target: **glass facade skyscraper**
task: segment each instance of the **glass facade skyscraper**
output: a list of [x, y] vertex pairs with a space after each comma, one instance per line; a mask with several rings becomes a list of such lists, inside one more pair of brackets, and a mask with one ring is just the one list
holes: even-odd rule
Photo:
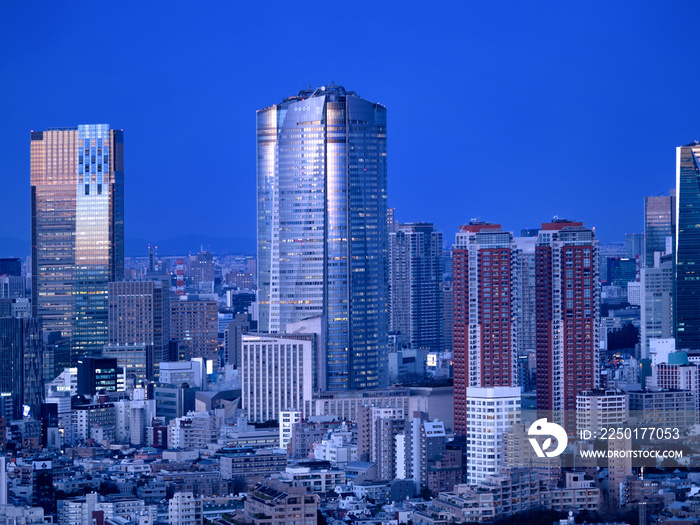
[[264, 332], [281, 333], [289, 323], [315, 316], [323, 317], [321, 343], [326, 349], [317, 387], [326, 390], [349, 390], [382, 386], [386, 381], [388, 263], [387, 247], [386, 109], [338, 86], [332, 85], [302, 92], [257, 112], [257, 194], [259, 313], [259, 329]]
[[645, 213], [644, 218], [645, 222], [644, 241], [644, 266], [648, 268], [654, 268], [654, 252], [666, 252], [666, 238], [674, 235], [675, 231], [675, 194], [672, 189], [670, 196], [655, 196], [645, 197]]
[[123, 133], [104, 124], [65, 128], [55, 128], [31, 133], [32, 264], [32, 307], [34, 316], [42, 318], [45, 332], [59, 331], [71, 341], [71, 359], [74, 363], [77, 356], [96, 355], [107, 341], [107, 283], [123, 277], [124, 244]]
[[698, 157], [700, 153], [700, 142], [695, 142], [684, 146], [677, 148], [676, 179], [676, 210], [677, 224], [675, 246], [675, 303], [674, 308], [676, 332], [676, 348], [700, 352], [700, 164]]

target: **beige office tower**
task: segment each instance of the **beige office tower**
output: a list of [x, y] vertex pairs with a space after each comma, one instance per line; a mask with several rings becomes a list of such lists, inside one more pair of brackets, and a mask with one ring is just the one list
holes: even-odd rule
[[124, 208], [123, 131], [111, 129], [105, 124], [51, 129], [31, 133], [32, 277], [32, 316], [42, 318], [44, 332], [59, 332], [71, 341], [71, 360], [84, 355], [98, 355], [107, 340], [107, 289], [109, 281], [122, 280], [124, 265]]

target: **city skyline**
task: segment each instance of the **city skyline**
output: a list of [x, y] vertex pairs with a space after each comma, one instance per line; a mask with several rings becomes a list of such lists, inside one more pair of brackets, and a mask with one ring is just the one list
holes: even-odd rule
[[209, 4], [90, 4], [79, 1], [31, 10], [23, 5], [0, 6], [0, 79], [0, 152], [0, 511], [0, 524], [56, 525], [264, 525], [509, 523], [700, 524], [700, 187], [700, 141], [692, 141], [700, 113], [693, 103], [700, 72], [692, 67], [695, 5], [450, 5], [332, 4], [320, 6]]
[[[500, 26], [490, 34], [478, 22], [496, 16], [491, 7], [453, 8], [422, 16], [425, 38], [414, 44], [405, 33], [378, 31], [377, 21], [350, 14], [342, 20], [379, 36], [372, 44], [359, 42], [354, 54], [333, 55], [320, 49], [317, 61], [284, 59], [275, 72], [256, 70], [257, 61], [289, 37], [293, 24], [272, 20], [278, 36], [260, 50], [241, 51], [252, 31], [237, 21], [234, 32], [221, 31], [228, 12], [192, 13], [192, 23], [143, 7], [142, 18], [160, 20], [147, 35], [125, 19], [126, 13], [109, 7], [98, 7], [104, 17], [124, 22], [128, 42], [106, 37], [104, 44], [117, 60], [111, 67], [93, 69], [107, 96], [70, 76], [38, 51], [50, 47], [57, 53], [74, 54], [78, 44], [52, 29], [77, 18], [79, 7], [52, 8], [29, 17], [22, 6], [6, 6], [2, 35], [3, 77], [20, 80], [0, 86], [4, 120], [0, 128], [0, 168], [6, 189], [0, 196], [0, 244], [19, 246], [6, 255], [27, 256], [29, 240], [26, 137], [31, 129], [105, 121], [128, 131], [129, 167], [140, 187], [126, 203], [127, 241], [142, 247], [205, 230], [212, 238], [254, 238], [253, 129], [252, 111], [303, 87], [337, 83], [352, 86], [362, 96], [391, 107], [388, 175], [391, 200], [400, 222], [429, 221], [447, 235], [471, 219], [497, 220], [514, 232], [557, 215], [591, 224], [601, 242], [622, 242], [622, 234], [643, 231], [643, 196], [664, 194], [673, 186], [674, 148], [695, 138], [696, 110], [675, 111], [679, 102], [691, 99], [697, 71], [684, 66], [692, 47], [675, 24], [688, 24], [698, 6], [688, 5], [659, 13], [649, 6], [637, 6], [633, 13], [616, 5], [597, 12], [593, 7], [556, 6], [547, 17], [521, 7], [499, 14]], [[437, 111], [460, 113], [431, 93], [452, 93], [466, 113], [443, 121], [440, 133], [433, 129], [430, 120]], [[200, 162], [202, 148], [226, 152], [228, 161], [210, 171]], [[643, 155], [620, 155], [620, 150], [630, 137], [641, 137]], [[189, 37], [166, 56], [160, 46], [182, 32]], [[556, 16], [578, 20], [571, 36], [552, 22]], [[210, 206], [218, 194], [236, 195], [238, 206]], [[55, 91], [45, 87], [45, 74], [66, 80]], [[398, 14], [400, 26], [411, 27], [419, 21], [413, 14]], [[221, 73], [221, 56], [236, 56], [235, 66]], [[28, 43], [21, 32], [28, 18], [36, 29]], [[82, 48], [86, 63], [99, 63], [99, 53]], [[416, 85], [428, 96], [413, 98], [404, 85]], [[290, 13], [284, 18], [317, 20], [320, 15]], [[589, 184], [574, 191], [569, 181], [586, 178]], [[263, 16], [253, 7], [244, 7], [240, 15]], [[583, 207], [580, 197], [597, 199], [596, 207]], [[203, 33], [196, 21], [208, 23], [214, 30]], [[207, 184], [193, 184], [205, 172]], [[387, 14], [382, 6], [373, 6], [378, 15]], [[615, 221], [605, 220], [610, 211], [616, 214]], [[495, 177], [507, 186], [493, 187]]]

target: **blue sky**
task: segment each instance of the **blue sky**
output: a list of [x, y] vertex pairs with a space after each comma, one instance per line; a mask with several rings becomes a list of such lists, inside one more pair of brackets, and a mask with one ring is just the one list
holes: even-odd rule
[[255, 111], [304, 88], [334, 82], [388, 108], [389, 201], [402, 221], [434, 221], [451, 243], [458, 225], [478, 217], [518, 231], [557, 216], [580, 220], [595, 228], [603, 242], [623, 241], [624, 233], [642, 231], [643, 196], [665, 193], [674, 185], [675, 147], [700, 137], [700, 74], [697, 62], [699, 2], [456, 2], [452, 3], [380, 2], [290, 3], [190, 2], [74, 2], [52, 3], [3, 2], [0, 8], [0, 237], [29, 241], [29, 131], [99, 122], [125, 130], [126, 236], [156, 242], [181, 235], [204, 234], [214, 237], [255, 237]]

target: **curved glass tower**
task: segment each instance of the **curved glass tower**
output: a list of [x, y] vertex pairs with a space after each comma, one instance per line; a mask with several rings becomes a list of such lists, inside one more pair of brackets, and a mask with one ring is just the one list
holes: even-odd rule
[[386, 107], [363, 99], [339, 86], [332, 85], [302, 92], [257, 112], [257, 189], [259, 328], [262, 332], [284, 333], [288, 324], [317, 316], [322, 316], [321, 343], [325, 349], [318, 365], [316, 387], [325, 390], [349, 390], [380, 387], [386, 384], [388, 254], [387, 249]]

